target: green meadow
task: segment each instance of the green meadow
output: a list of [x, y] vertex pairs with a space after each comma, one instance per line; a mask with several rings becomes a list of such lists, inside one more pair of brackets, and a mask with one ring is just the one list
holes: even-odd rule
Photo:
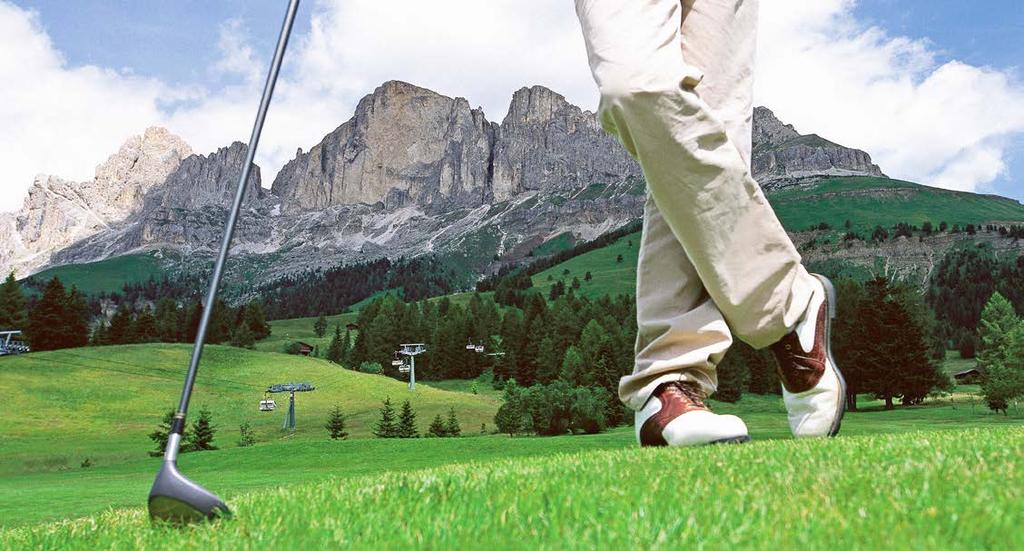
[[[687, 450], [640, 450], [628, 426], [595, 436], [515, 437], [493, 434], [493, 416], [501, 397], [489, 387], [461, 380], [419, 385], [414, 394], [400, 381], [345, 370], [316, 359], [213, 346], [207, 349], [193, 404], [212, 409], [221, 450], [181, 455], [182, 471], [225, 497], [237, 514], [233, 520], [182, 531], [150, 526], [144, 516], [145, 495], [160, 460], [146, 455], [153, 445], [146, 436], [176, 399], [187, 358], [187, 345], [137, 345], [38, 353], [0, 359], [0, 383], [5, 396], [5, 421], [0, 428], [0, 548], [172, 547], [237, 548], [247, 541], [393, 547], [489, 544], [499, 547], [534, 546], [654, 545], [661, 541], [750, 546], [819, 545], [830, 540], [834, 526], [856, 547], [867, 544], [860, 530], [896, 529], [912, 547], [928, 546], [942, 538], [994, 549], [1018, 528], [1004, 518], [1021, 506], [1015, 458], [1024, 446], [1024, 412], [1014, 405], [1007, 416], [990, 413], [970, 386], [917, 406], [885, 411], [878, 402], [862, 399], [862, 412], [848, 414], [840, 439], [801, 443], [790, 439], [783, 406], [778, 396], [747, 395], [737, 404], [714, 403], [715, 410], [742, 415], [756, 440], [750, 445]], [[412, 400], [422, 432], [433, 416], [455, 407], [465, 435], [456, 439], [383, 440], [367, 438], [383, 396]], [[270, 415], [256, 412], [263, 382], [310, 381], [318, 390], [297, 395], [298, 429], [292, 435], [280, 430], [286, 396], [277, 394], [279, 409]], [[329, 410], [337, 402], [349, 415], [350, 440], [330, 441], [323, 426]], [[237, 448], [238, 423], [251, 422], [259, 444]], [[686, 514], [659, 510], [661, 501], [678, 505]], [[969, 479], [970, 491], [946, 493]], [[879, 509], [861, 512], [865, 504], [877, 504]], [[788, 534], [768, 527], [791, 527]], [[961, 526], [956, 518], [974, 519]]]

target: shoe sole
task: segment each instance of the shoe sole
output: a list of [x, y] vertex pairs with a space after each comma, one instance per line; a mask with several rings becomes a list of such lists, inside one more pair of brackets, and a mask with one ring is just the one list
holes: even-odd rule
[[832, 354], [831, 331], [832, 322], [837, 316], [837, 293], [831, 281], [825, 276], [818, 274], [812, 274], [822, 283], [827, 295], [827, 316], [825, 326], [825, 332], [827, 356], [833, 371], [839, 382], [839, 407], [829, 431], [828, 436], [833, 437], [839, 433], [842, 420], [846, 410], [846, 401], [847, 385]]
[[749, 435], [744, 435], [742, 436], [732, 437], [713, 441], [709, 442], [708, 445], [731, 444], [738, 444], [748, 442], [752, 439]]

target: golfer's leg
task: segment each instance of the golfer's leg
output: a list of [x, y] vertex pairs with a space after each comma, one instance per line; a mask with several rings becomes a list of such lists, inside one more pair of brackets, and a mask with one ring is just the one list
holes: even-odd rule
[[644, 211], [644, 221], [639, 252], [636, 287], [637, 319], [638, 330], [635, 351], [634, 374], [621, 378], [619, 386], [620, 400], [635, 410], [640, 410], [657, 387], [668, 381], [695, 382], [706, 396], [712, 394], [717, 386], [715, 367], [732, 343], [731, 333], [719, 310], [707, 294], [696, 271], [648, 193]]
[[[605, 127], [616, 134], [641, 163], [651, 195], [674, 236], [682, 245], [706, 289], [736, 335], [758, 348], [776, 342], [802, 318], [811, 296], [812, 278], [800, 264], [800, 257], [749, 172], [745, 159], [728, 134], [726, 125], [712, 107], [700, 96], [702, 70], [684, 58], [684, 48], [698, 50], [704, 44], [752, 40], [757, 18], [724, 20], [725, 27], [710, 26], [683, 37], [683, 7], [678, 0], [577, 0], [577, 6], [594, 76], [602, 93], [600, 114]], [[708, 3], [736, 8], [742, 4], [734, 0], [700, 0], [697, 5]], [[715, 66], [704, 70], [713, 74]]]

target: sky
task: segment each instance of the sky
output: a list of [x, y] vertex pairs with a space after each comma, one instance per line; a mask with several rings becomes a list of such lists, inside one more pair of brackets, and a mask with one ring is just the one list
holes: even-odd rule
[[[867, 150], [888, 175], [935, 186], [1024, 198], [1024, 40], [1024, 3], [1017, 0], [762, 0], [755, 100], [801, 131], [818, 133], [838, 143]], [[96, 167], [130, 137], [153, 125], [166, 126], [203, 154], [247, 137], [286, 3], [282, 0], [177, 0], [0, 0], [0, 211], [17, 210], [36, 174], [51, 174], [76, 181], [90, 179]], [[257, 155], [266, 186], [300, 146], [306, 150], [351, 116], [356, 101], [387, 79], [405, 80], [483, 107], [490, 120], [501, 121], [516, 88], [543, 83], [585, 109], [595, 110], [598, 100], [570, 0], [304, 0]]]

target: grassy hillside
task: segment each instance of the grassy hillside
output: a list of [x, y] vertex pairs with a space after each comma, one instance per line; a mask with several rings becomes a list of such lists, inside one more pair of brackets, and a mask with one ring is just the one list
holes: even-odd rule
[[[135, 345], [77, 349], [0, 358], [0, 392], [3, 396], [5, 413], [0, 428], [0, 477], [22, 473], [76, 468], [87, 457], [98, 467], [145, 456], [153, 445], [146, 435], [156, 427], [166, 411], [176, 406], [191, 348], [186, 345]], [[354, 438], [369, 436], [383, 398], [390, 396], [397, 404], [408, 397], [417, 413], [420, 430], [425, 430], [433, 416], [454, 407], [464, 427], [478, 430], [482, 422], [491, 425], [498, 406], [497, 398], [454, 393], [422, 385], [412, 394], [405, 383], [389, 378], [352, 372], [322, 360], [209, 345], [206, 350], [192, 400], [193, 415], [201, 407], [209, 408], [220, 431], [215, 443], [222, 447], [233, 447], [238, 438], [238, 427], [244, 420], [252, 424], [259, 442], [283, 439], [316, 440], [326, 439], [325, 423], [330, 409], [337, 403], [348, 416], [348, 429]], [[296, 394], [297, 430], [291, 436], [280, 430], [288, 399], [286, 394], [275, 394], [279, 409], [271, 413], [258, 413], [257, 406], [268, 384], [306, 381], [317, 386], [317, 391]]]
[[[900, 222], [919, 225], [930, 220], [936, 228], [942, 220], [951, 226], [997, 221], [1008, 223], [1024, 223], [1024, 205], [1006, 198], [943, 190], [897, 180], [863, 177], [827, 179], [807, 187], [770, 193], [768, 198], [786, 229], [790, 231], [804, 230], [823, 221], [833, 226], [835, 234], [845, 232], [844, 222], [850, 220], [853, 231], [869, 232], [878, 224], [888, 228]], [[547, 293], [552, 285], [560, 279], [568, 286], [575, 276], [581, 281], [581, 289], [576, 293], [591, 298], [609, 295], [634, 293], [640, 232], [619, 239], [605, 247], [579, 255], [533, 276], [533, 285]], [[594, 278], [590, 283], [583, 280], [588, 270]], [[623, 258], [621, 263], [616, 260], [620, 254]]]
[[91, 263], [60, 266], [48, 269], [31, 276], [38, 281], [46, 281], [55, 276], [59, 277], [66, 287], [74, 285], [84, 292], [92, 294], [103, 292], [120, 292], [125, 283], [146, 281], [151, 278], [159, 280], [165, 275], [163, 260], [155, 253], [122, 256]]
[[870, 177], [827, 178], [810, 186], [769, 193], [768, 198], [783, 224], [790, 231], [803, 230], [823, 220], [838, 229], [849, 219], [855, 229], [873, 228], [877, 225], [890, 227], [899, 221], [917, 225], [929, 220], [937, 227], [942, 220], [953, 226], [995, 221], [1024, 222], [1024, 204], [1003, 197], [945, 190], [898, 180]]
[[[1024, 451], [1024, 429], [1017, 428], [924, 432], [811, 441], [774, 441], [691, 449], [623, 449], [525, 457], [294, 485], [271, 491], [258, 491], [231, 500], [235, 518], [186, 530], [151, 526], [141, 508], [111, 511], [82, 520], [0, 531], [0, 546], [11, 548], [105, 549], [109, 548], [232, 549], [279, 543], [292, 548], [656, 548], [828, 548], [869, 549], [888, 541], [910, 549], [966, 548], [1012, 549], [1024, 536], [1019, 520], [1024, 513], [1024, 475], [1017, 464]], [[220, 453], [221, 465], [191, 465], [185, 470], [204, 480], [221, 477], [234, 466], [246, 464], [245, 449]], [[436, 453], [465, 446], [465, 440], [425, 442]]]

